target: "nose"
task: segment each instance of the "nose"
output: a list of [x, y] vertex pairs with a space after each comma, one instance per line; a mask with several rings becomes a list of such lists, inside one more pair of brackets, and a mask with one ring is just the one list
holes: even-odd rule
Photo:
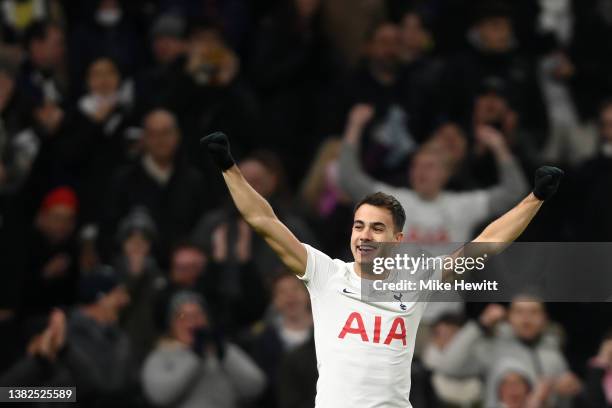
[[371, 241], [373, 240], [373, 236], [372, 231], [369, 227], [365, 227], [360, 233], [359, 237], [359, 241], [364, 242]]

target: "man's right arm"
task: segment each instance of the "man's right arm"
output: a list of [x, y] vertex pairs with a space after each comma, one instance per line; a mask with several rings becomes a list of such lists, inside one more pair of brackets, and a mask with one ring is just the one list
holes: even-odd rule
[[301, 276], [306, 272], [307, 254], [305, 247], [285, 225], [280, 221], [267, 201], [251, 187], [235, 164], [229, 152], [229, 142], [224, 134], [217, 132], [202, 139], [201, 143], [206, 149], [223, 172], [223, 177], [228, 187], [231, 196], [237, 208], [245, 220], [270, 246], [280, 258], [283, 263], [296, 275]]

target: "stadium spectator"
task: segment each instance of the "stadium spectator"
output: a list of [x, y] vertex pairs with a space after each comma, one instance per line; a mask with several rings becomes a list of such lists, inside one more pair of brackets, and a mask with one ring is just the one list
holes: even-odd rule
[[488, 393], [487, 401], [491, 401], [487, 407], [494, 408], [502, 406], [509, 408], [544, 408], [550, 406], [548, 400], [551, 389], [551, 384], [545, 380], [537, 381], [535, 373], [531, 372], [520, 362], [510, 359], [504, 359], [497, 363], [495, 368]]
[[404, 188], [395, 188], [383, 183], [378, 182], [364, 173], [357, 157], [357, 150], [363, 130], [374, 114], [372, 107], [365, 105], [357, 105], [352, 110], [347, 123], [340, 159], [340, 186], [355, 202], [365, 195], [378, 191], [387, 191], [396, 196], [407, 210], [407, 217], [404, 230], [406, 241], [423, 243], [460, 242], [468, 241], [474, 228], [487, 219], [510, 207], [527, 189], [523, 174], [499, 132], [488, 128], [478, 134], [479, 140], [495, 154], [501, 180], [499, 184], [488, 189], [457, 193], [443, 190], [450, 175], [446, 157], [437, 149], [424, 148], [418, 152], [412, 160], [409, 176], [412, 190]]
[[606, 101], [601, 107], [599, 119], [599, 136], [598, 151], [595, 156], [581, 165], [577, 170], [575, 184], [573, 191], [582, 198], [572, 203], [577, 210], [576, 216], [571, 222], [577, 238], [582, 241], [612, 241], [612, 217], [605, 208], [606, 203], [612, 202], [612, 195], [608, 187], [609, 181], [612, 176], [612, 101]]
[[299, 196], [306, 219], [321, 243], [321, 248], [331, 255], [341, 258], [349, 252], [349, 248], [338, 237], [345, 235], [353, 221], [353, 214], [352, 201], [338, 186], [338, 161], [341, 145], [341, 140], [334, 138], [330, 138], [322, 144], [316, 157], [303, 182]]
[[247, 350], [254, 360], [264, 372], [267, 378], [267, 388], [258, 402], [259, 405], [271, 408], [277, 407], [277, 399], [279, 379], [279, 368], [284, 357], [292, 351], [307, 343], [312, 338], [312, 316], [306, 288], [293, 274], [283, 273], [274, 280], [272, 291], [272, 300], [273, 310], [272, 315], [265, 321], [260, 322], [252, 327], [249, 336]]
[[121, 70], [128, 75], [132, 75], [136, 73], [143, 67], [146, 60], [146, 48], [141, 46], [144, 42], [144, 37], [130, 14], [126, 12], [123, 1], [117, 0], [94, 0], [84, 7], [90, 7], [79, 20], [70, 34], [69, 42], [70, 46], [70, 63], [71, 77], [76, 81], [73, 91], [78, 94], [83, 90], [79, 87], [86, 73], [87, 65], [96, 58], [102, 55], [112, 58]]
[[[225, 264], [226, 278], [229, 282], [239, 282], [240, 268], [235, 270], [236, 276], [232, 277], [227, 270], [227, 266], [237, 263], [249, 268], [253, 268], [258, 278], [264, 282], [264, 286], [268, 287], [271, 280], [282, 267], [280, 260], [262, 239], [253, 234], [237, 211], [232, 207], [224, 206], [203, 216], [193, 231], [193, 240], [200, 244], [217, 259], [216, 262]], [[294, 214], [289, 203], [285, 202], [285, 176], [283, 164], [278, 156], [268, 151], [256, 151], [238, 164], [245, 177], [260, 194], [273, 202], [280, 218], [299, 236], [307, 242], [311, 242], [314, 238], [312, 232], [301, 218]], [[237, 289], [239, 285], [229, 284], [229, 288]]]
[[130, 406], [133, 401], [136, 384], [131, 359], [129, 342], [126, 336], [117, 326], [120, 312], [130, 300], [124, 287], [120, 286], [116, 277], [111, 269], [101, 268], [80, 280], [79, 291], [80, 304], [67, 319], [62, 311], [57, 309], [51, 312], [47, 327], [40, 333], [34, 336], [28, 344], [27, 355], [7, 372], [0, 381], [4, 385], [32, 384], [42, 386], [76, 386], [78, 390], [78, 401], [84, 406], [104, 406], [108, 404], [115, 406]]
[[151, 109], [153, 106], [163, 104], [164, 100], [164, 96], [168, 94], [168, 86], [173, 74], [174, 64], [185, 55], [187, 45], [185, 39], [187, 24], [185, 20], [178, 15], [170, 14], [163, 14], [156, 19], [152, 26], [150, 34], [154, 65], [143, 72], [138, 76], [136, 84], [136, 96], [138, 101], [139, 109]]
[[164, 99], [164, 104], [177, 113], [182, 127], [185, 131], [184, 150], [194, 163], [201, 163], [198, 154], [199, 137], [211, 129], [223, 129], [233, 134], [244, 149], [251, 149], [253, 140], [257, 135], [256, 125], [259, 115], [259, 107], [249, 87], [240, 77], [240, 61], [237, 55], [226, 43], [222, 29], [214, 21], [198, 19], [192, 22], [188, 30], [186, 56], [175, 61], [172, 78], [168, 87], [168, 93]]
[[480, 316], [477, 322], [472, 321], [463, 326], [442, 352], [442, 356], [437, 367], [438, 372], [454, 377], [485, 375], [487, 382], [486, 407], [495, 406], [496, 396], [495, 387], [499, 385], [496, 370], [501, 370], [500, 365], [505, 357], [518, 361], [525, 371], [531, 372], [538, 381], [546, 378], [552, 381], [551, 398], [556, 398], [555, 403], [562, 403], [578, 394], [581, 388], [580, 381], [569, 369], [560, 348], [558, 337], [549, 331], [548, 319], [544, 304], [531, 296], [516, 296], [507, 313], [509, 325], [497, 325], [506, 317], [506, 311], [503, 306], [496, 304], [489, 305]]
[[278, 408], [309, 408], [314, 406], [316, 391], [316, 385], [318, 377], [318, 372], [314, 340], [314, 336], [312, 336], [309, 341], [293, 350], [288, 352], [281, 364], [278, 375], [279, 380], [278, 391]]
[[600, 346], [598, 354], [591, 359], [588, 363], [587, 373], [585, 379], [585, 387], [580, 400], [582, 405], [588, 408], [607, 408], [612, 407], [612, 332], [609, 332], [604, 338]]
[[108, 214], [110, 225], [115, 226], [121, 218], [136, 206], [143, 206], [149, 211], [159, 230], [159, 244], [156, 253], [162, 266], [167, 265], [168, 253], [171, 247], [180, 240], [187, 237], [202, 211], [214, 203], [215, 198], [205, 194], [205, 185], [202, 175], [177, 154], [181, 136], [181, 132], [173, 114], [168, 111], [159, 109], [151, 112], [144, 118], [143, 155], [139, 161], [119, 171], [110, 187], [109, 195]]
[[125, 285], [131, 300], [121, 316], [121, 326], [127, 334], [133, 347], [134, 360], [140, 365], [149, 352], [160, 333], [154, 306], [159, 302], [167, 283], [152, 255], [152, 246], [154, 245], [157, 233], [156, 228], [148, 212], [142, 208], [136, 208], [120, 223], [118, 237], [121, 247], [121, 251], [115, 263], [118, 274], [121, 280]]
[[112, 169], [126, 163], [135, 156], [135, 142], [129, 139], [128, 129], [133, 101], [132, 84], [130, 80], [122, 80], [121, 75], [114, 61], [105, 56], [92, 61], [87, 70], [87, 93], [78, 100], [76, 115], [72, 122], [73, 131], [63, 138], [59, 149], [64, 157], [61, 165], [79, 180], [79, 195], [82, 200], [82, 222], [100, 223], [105, 204], [100, 199], [100, 191], [108, 190], [112, 174]]
[[450, 113], [456, 118], [467, 118], [470, 114], [465, 108], [471, 106], [482, 79], [493, 77], [499, 78], [508, 84], [509, 100], [521, 117], [524, 126], [531, 130], [541, 130], [546, 128], [546, 116], [541, 94], [537, 83], [535, 66], [532, 61], [522, 55], [514, 34], [511, 16], [512, 9], [507, 3], [495, 1], [493, 2], [480, 2], [476, 13], [476, 17], [468, 34], [469, 47], [456, 55], [449, 61], [446, 85]]
[[79, 206], [79, 202], [74, 190], [63, 185], [48, 192], [41, 203], [28, 242], [28, 260], [22, 288], [22, 312], [27, 315], [42, 313], [46, 313], [54, 306], [72, 305], [76, 299], [76, 286], [78, 279], [78, 261], [76, 255], [75, 229]]
[[265, 375], [249, 357], [235, 345], [220, 338], [208, 316], [202, 297], [192, 292], [178, 292], [171, 300], [167, 311], [169, 323], [167, 335], [161, 339], [157, 347], [148, 357], [142, 369], [142, 379], [145, 395], [151, 403], [157, 406], [173, 405], [179, 407], [212, 406], [219, 407], [238, 407], [240, 402], [255, 398], [265, 387]]

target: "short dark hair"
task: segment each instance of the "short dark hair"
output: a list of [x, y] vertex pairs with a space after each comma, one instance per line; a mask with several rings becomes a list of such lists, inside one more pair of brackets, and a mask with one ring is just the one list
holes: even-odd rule
[[399, 201], [393, 196], [380, 192], [375, 192], [377, 193], [369, 194], [357, 203], [354, 209], [354, 214], [362, 205], [366, 204], [387, 209], [391, 212], [395, 230], [398, 232], [402, 231], [405, 223], [406, 217], [405, 211]]

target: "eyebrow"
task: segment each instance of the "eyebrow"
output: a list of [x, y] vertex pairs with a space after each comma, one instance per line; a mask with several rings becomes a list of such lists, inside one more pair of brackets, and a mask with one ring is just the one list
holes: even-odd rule
[[[387, 226], [385, 223], [381, 222], [373, 222], [369, 224], [372, 227], [381, 227], [386, 228]], [[353, 225], [358, 224], [362, 225], [366, 225], [366, 223], [364, 221], [360, 220], [355, 220], [353, 224]]]

